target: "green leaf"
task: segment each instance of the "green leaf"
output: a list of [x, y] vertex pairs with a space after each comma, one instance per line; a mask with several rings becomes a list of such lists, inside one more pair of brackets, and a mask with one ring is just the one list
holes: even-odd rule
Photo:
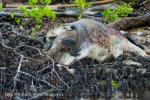
[[19, 18], [15, 18], [15, 22], [18, 24], [22, 23], [21, 22], [21, 19]]
[[56, 16], [57, 15], [53, 12], [55, 11], [53, 11], [49, 8], [47, 6], [43, 8], [43, 10], [44, 16], [50, 19], [55, 20]]
[[41, 25], [36, 25], [36, 29], [39, 30], [41, 27]]
[[90, 5], [93, 3], [87, 3], [86, 0], [75, 0], [74, 5], [75, 3], [76, 7], [80, 10], [80, 13], [78, 19], [81, 19], [84, 8], [85, 9], [92, 6]]
[[35, 28], [32, 28], [31, 31], [31, 37], [34, 39], [36, 36], [35, 32], [36, 34], [36, 32]]
[[114, 10], [116, 14], [120, 17], [125, 17], [132, 13], [133, 9], [131, 6], [125, 3], [125, 4], [119, 6]]
[[43, 0], [44, 4], [47, 5], [51, 3], [51, 0]]
[[1, 2], [0, 5], [0, 11], [2, 11], [3, 4]]
[[28, 11], [26, 6], [21, 6], [18, 8], [19, 12], [23, 12], [24, 17], [27, 17], [28, 15]]
[[102, 13], [104, 17], [108, 22], [112, 22], [118, 20], [120, 16], [121, 17], [125, 17], [132, 13], [133, 9], [131, 6], [125, 3], [125, 4], [119, 6], [115, 9], [113, 10], [107, 9], [102, 12]]
[[112, 11], [108, 9], [107, 9], [103, 12], [102, 13], [102, 14], [104, 17], [108, 22], [112, 22], [115, 21], [119, 19], [119, 16]]
[[116, 81], [112, 80], [111, 83], [113, 89], [117, 89], [119, 86], [119, 85]]
[[39, 0], [29, 0], [28, 2], [30, 6], [34, 7], [36, 3], [37, 5], [38, 1]]
[[14, 18], [14, 14], [12, 12], [11, 15], [10, 15], [13, 20]]
[[25, 6], [19, 6], [18, 8], [19, 12], [23, 12], [27, 10], [27, 7]]
[[[56, 15], [53, 10], [52, 10], [45, 5], [47, 5], [52, 2], [50, 1], [52, 0], [29, 0], [28, 2], [31, 7], [32, 5], [32, 8], [31, 9], [27, 9], [27, 7], [25, 6], [18, 7], [19, 11], [22, 12], [23, 12], [24, 16], [24, 17], [28, 17], [32, 18], [31, 20], [36, 22], [36, 26], [32, 28], [31, 36], [34, 38], [35, 38], [35, 34], [36, 32], [41, 26], [43, 22], [43, 17], [47, 17], [49, 19], [53, 21], [54, 19], [55, 21]], [[18, 19], [16, 19], [16, 23], [20, 23], [21, 21]], [[34, 5], [39, 4], [36, 6]], [[45, 6], [42, 6], [43, 5]], [[23, 22], [22, 23], [23, 25]], [[25, 23], [24, 24], [25, 26]]]

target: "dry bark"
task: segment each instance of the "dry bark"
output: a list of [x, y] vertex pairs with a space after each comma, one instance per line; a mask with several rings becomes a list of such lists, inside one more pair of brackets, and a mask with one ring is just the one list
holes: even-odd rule
[[116, 29], [123, 30], [128, 30], [136, 27], [145, 26], [149, 26], [150, 24], [150, 13], [146, 14], [142, 16], [134, 17], [124, 18], [120, 20], [110, 24], [112, 26]]
[[[55, 5], [49, 5], [50, 8], [54, 10], [63, 9], [61, 8], [66, 8], [75, 7], [75, 5], [73, 4], [59, 4]], [[105, 4], [116, 1], [114, 0], [101, 0], [103, 1], [92, 2], [93, 5], [100, 5]], [[22, 5], [6, 5], [7, 8], [19, 8], [17, 7]], [[31, 8], [31, 6], [25, 5], [27, 8]]]

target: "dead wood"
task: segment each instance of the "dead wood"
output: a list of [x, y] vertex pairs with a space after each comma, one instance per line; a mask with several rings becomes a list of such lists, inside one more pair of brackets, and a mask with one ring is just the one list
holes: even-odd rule
[[85, 13], [93, 14], [97, 14], [95, 13], [100, 12], [106, 9], [111, 9], [111, 10], [116, 8], [118, 5], [116, 4], [110, 4], [112, 5], [108, 4], [103, 4], [105, 5], [96, 6], [88, 8], [85, 10]]
[[[79, 12], [73, 11], [66, 11], [62, 12], [58, 11], [54, 11], [57, 17], [70, 17], [77, 18], [79, 16]], [[12, 15], [16, 17], [24, 17], [23, 13], [13, 12], [15, 13], [9, 12], [0, 12], [0, 16], [11, 16]], [[96, 20], [102, 22], [103, 21], [104, 22], [103, 18], [91, 16], [86, 14], [87, 13], [83, 13], [82, 17], [84, 18], [88, 18]]]
[[149, 26], [150, 24], [150, 13], [148, 13], [142, 16], [135, 17], [123, 18], [118, 21], [115, 22], [110, 24], [108, 24], [112, 26], [116, 29], [121, 30], [128, 30], [136, 27], [145, 26]]
[[[60, 4], [56, 5], [51, 5], [48, 7], [55, 11], [56, 15], [62, 17], [73, 17], [77, 18], [78, 17], [80, 13], [77, 11], [60, 11], [60, 9], [65, 8], [75, 7], [75, 5], [73, 4], [67, 4], [63, 5]], [[11, 16], [12, 14], [17, 17], [24, 17], [22, 13], [18, 13], [17, 11], [19, 10], [17, 8], [22, 5], [7, 5], [7, 8], [4, 8], [2, 12], [0, 12], [0, 16]], [[88, 13], [93, 13], [94, 15], [94, 11], [92, 10], [99, 9], [103, 9], [109, 6], [105, 5], [102, 5], [104, 6], [100, 6], [89, 8], [87, 11], [86, 9], [82, 16], [85, 18], [89, 18], [94, 19], [99, 21], [103, 21], [102, 20], [101, 18], [97, 18], [92, 16], [89, 16]], [[100, 5], [109, 3], [115, 1], [113, 0], [102, 0], [104, 1], [99, 1], [91, 3], [94, 5]], [[31, 7], [27, 5], [26, 6], [29, 10]]]
[[[126, 30], [131, 29], [137, 27], [143, 26], [147, 26], [150, 25], [150, 13], [148, 13], [142, 16], [134, 17], [123, 18], [115, 22], [108, 24], [111, 26], [112, 26], [117, 29], [122, 30]], [[77, 18], [79, 16], [79, 12], [77, 11], [62, 11], [54, 10], [57, 16], [60, 17], [72, 17]], [[98, 8], [92, 8], [90, 9], [90, 8], [86, 10], [85, 11], [82, 16], [83, 18], [87, 18], [94, 19], [101, 22], [105, 22], [106, 21], [99, 17], [90, 16], [89, 13], [93, 14], [94, 16], [94, 12], [90, 10], [92, 10], [94, 9], [94, 10]], [[11, 12], [0, 12], [0, 16], [11, 16], [12, 14], [17, 17], [24, 17], [22, 13], [20, 13], [16, 12], [12, 13], [13, 11]], [[10, 9], [5, 9], [5, 11], [7, 11]]]
[[[103, 1], [92, 2], [93, 5], [100, 5], [110, 3], [110, 2], [114, 2], [114, 0], [101, 0]], [[72, 4], [67, 4], [65, 5], [61, 5], [57, 6], [57, 9], [68, 8], [72, 7], [76, 7], [76, 5]]]
[[0, 16], [9, 16], [14, 15], [16, 17], [23, 17], [23, 15], [24, 14], [20, 13], [15, 12], [17, 13], [5, 12], [0, 12]]
[[[73, 4], [67, 4], [61, 5], [63, 4], [58, 4], [56, 5], [49, 5], [50, 8], [54, 10], [56, 10], [64, 8], [77, 7]], [[93, 5], [100, 5], [105, 4], [116, 1], [114, 0], [101, 0], [103, 1], [92, 2]], [[6, 5], [7, 8], [19, 8], [17, 7], [22, 5]], [[28, 8], [30, 8], [32, 7], [28, 5], [24, 5]]]

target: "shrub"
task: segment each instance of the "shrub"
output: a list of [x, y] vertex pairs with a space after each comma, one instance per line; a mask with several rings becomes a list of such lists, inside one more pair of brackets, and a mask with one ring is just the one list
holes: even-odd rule
[[108, 9], [106, 9], [102, 14], [104, 17], [108, 22], [112, 22], [119, 19], [119, 16], [118, 15], [114, 13], [115, 12]]
[[115, 9], [113, 10], [107, 9], [102, 12], [102, 14], [104, 17], [108, 22], [112, 22], [117, 20], [121, 17], [125, 17], [132, 13], [133, 9], [130, 5], [125, 3], [125, 4], [119, 6]]
[[0, 11], [2, 11], [3, 4], [1, 2], [0, 5]]
[[114, 9], [114, 12], [120, 17], [125, 17], [132, 13], [133, 9], [130, 5], [125, 3], [125, 4], [122, 5], [117, 7], [117, 9]]
[[[55, 13], [49, 8], [48, 7], [47, 5], [52, 1], [50, 0], [29, 0], [28, 4], [32, 6], [32, 7], [29, 11], [26, 6], [23, 6], [19, 7], [19, 11], [23, 12], [24, 16], [25, 17], [29, 17], [33, 18], [36, 22], [38, 24], [42, 24], [42, 19], [43, 17], [47, 17], [49, 19], [54, 20], [56, 17]], [[37, 4], [39, 4], [36, 8], [35, 5]]]
[[118, 85], [117, 81], [112, 80], [111, 83], [113, 89], [117, 89], [119, 87], [119, 83]]
[[[20, 12], [23, 12], [24, 17], [31, 17], [36, 23], [36, 24], [35, 28], [32, 28], [32, 31], [31, 36], [34, 38], [37, 29], [38, 30], [39, 30], [41, 26], [43, 21], [42, 22], [43, 17], [45, 17], [49, 19], [50, 20], [54, 21], [56, 17], [55, 13], [49, 8], [48, 9], [48, 4], [51, 3], [51, 0], [29, 0], [29, 2], [28, 2], [31, 7], [32, 7], [31, 9], [27, 9], [27, 8], [26, 6], [22, 6], [18, 8]], [[24, 24], [25, 26], [25, 23]]]
[[84, 9], [90, 7], [91, 5], [91, 3], [87, 3], [86, 0], [75, 0], [75, 2], [74, 2], [76, 6], [80, 11], [80, 13], [78, 19], [81, 19]]

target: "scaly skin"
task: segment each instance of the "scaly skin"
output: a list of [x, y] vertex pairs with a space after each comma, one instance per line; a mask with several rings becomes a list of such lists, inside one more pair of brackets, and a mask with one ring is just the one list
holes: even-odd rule
[[[72, 30], [67, 30], [60, 34], [58, 33], [56, 34], [59, 34], [54, 41], [52, 46], [48, 53], [53, 59], [54, 57], [52, 56], [57, 56], [58, 51], [59, 52], [62, 52], [62, 55], [60, 56], [60, 60], [57, 62], [63, 65], [69, 65], [73, 63], [74, 61], [82, 59], [88, 57], [86, 58], [90, 58], [98, 60], [99, 62], [103, 62], [104, 61], [112, 56], [115, 58], [123, 54], [123, 51], [131, 52], [141, 56], [146, 57], [147, 55], [144, 50], [143, 50], [137, 46], [132, 43], [122, 35], [121, 35], [119, 31], [109, 26], [103, 24], [99, 22], [89, 19], [82, 19], [80, 20], [72, 23], [66, 24], [70, 26]], [[78, 55], [76, 56], [72, 56], [70, 53], [70, 51], [65, 51], [64, 55], [63, 53], [65, 48], [69, 48], [72, 47], [64, 42], [63, 43], [64, 39], [68, 39], [68, 43], [70, 39], [71, 40], [70, 43], [73, 41], [77, 44], [79, 49], [78, 51]], [[74, 43], [73, 46], [75, 46]]]

